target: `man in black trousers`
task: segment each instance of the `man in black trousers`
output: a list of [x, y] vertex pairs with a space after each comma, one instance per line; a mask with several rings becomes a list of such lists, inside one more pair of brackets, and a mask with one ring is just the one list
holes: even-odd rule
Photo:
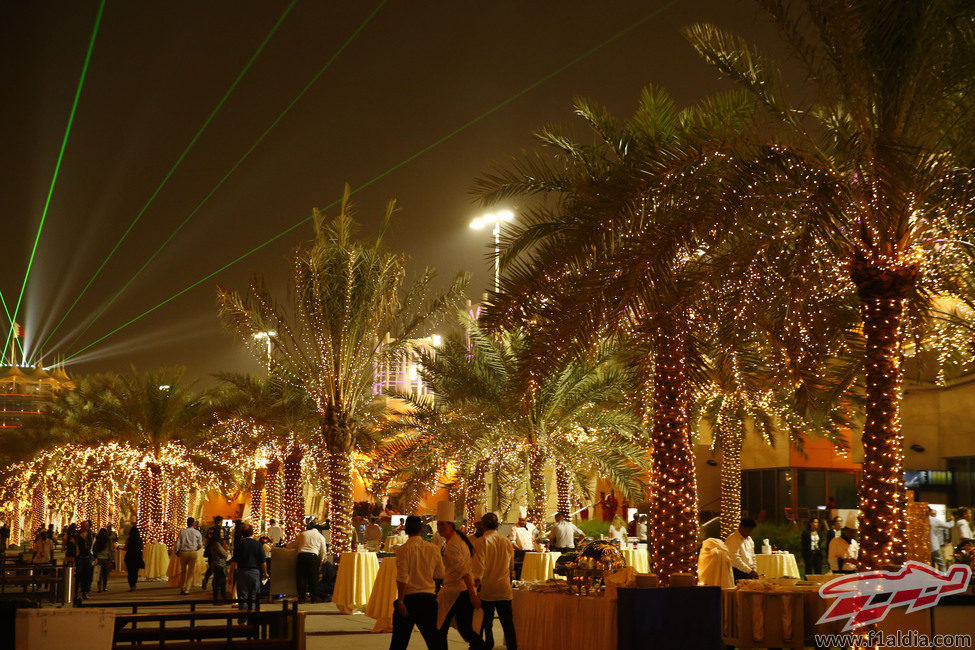
[[409, 537], [406, 543], [396, 548], [397, 588], [398, 597], [394, 604], [393, 621], [393, 631], [390, 650], [407, 650], [414, 625], [418, 627], [429, 650], [440, 649], [440, 635], [437, 628], [437, 605], [434, 579], [444, 579], [444, 565], [440, 553], [434, 545], [422, 539], [422, 521], [418, 516], [412, 515], [406, 518], [405, 531]]
[[326, 544], [325, 539], [319, 531], [313, 521], [309, 521], [306, 525], [306, 530], [297, 536], [290, 547], [299, 549], [296, 561], [296, 583], [299, 603], [304, 602], [306, 592], [312, 601], [317, 603], [316, 585], [321, 564], [326, 555]]

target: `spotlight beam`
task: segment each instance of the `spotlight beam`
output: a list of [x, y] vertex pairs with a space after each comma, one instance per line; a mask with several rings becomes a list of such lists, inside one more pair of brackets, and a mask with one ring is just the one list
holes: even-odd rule
[[[26, 286], [52, 199], [54, 190], [75, 115], [90, 62], [97, 35], [104, 11], [106, 0], [101, 0], [98, 8], [80, 76], [78, 80], [71, 108], [44, 205], [20, 291], [11, 321], [11, 327], [14, 327], [22, 301]], [[10, 339], [8, 338], [5, 342], [0, 359], [5, 358]]]
[[[665, 4], [601, 42], [593, 46], [516, 93], [495, 105], [389, 168], [352, 190], [350, 194], [355, 194], [420, 157], [436, 147], [474, 125], [573, 66], [638, 28], [664, 11], [677, 4], [681, 0], [671, 0]], [[287, 235], [311, 220], [310, 216], [298, 221], [270, 238], [238, 256], [145, 311], [65, 357], [65, 362], [80, 354], [159, 309], [229, 268]], [[341, 200], [335, 200], [320, 209], [327, 210], [338, 204]]]
[[132, 230], [174, 173], [178, 167], [194, 146], [200, 137], [257, 59], [298, 0], [292, 0], [282, 13], [213, 109], [145, 203], [124, 231], [121, 236], [90, 278], [51, 332], [38, 347], [40, 351], [60, 328], [89, 288], [98, 277]]
[[254, 142], [193, 209], [189, 214], [168, 236], [125, 283], [120, 289], [115, 292], [81, 331], [69, 340], [75, 340], [81, 338], [113, 303], [138, 277], [218, 190], [300, 100], [375, 16], [389, 0], [382, 0], [372, 12], [333, 54], [325, 64], [268, 126]]

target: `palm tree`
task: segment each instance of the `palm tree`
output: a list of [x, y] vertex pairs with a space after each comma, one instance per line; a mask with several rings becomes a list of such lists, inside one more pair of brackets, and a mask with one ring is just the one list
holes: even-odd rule
[[347, 185], [338, 216], [330, 222], [317, 210], [313, 212], [314, 240], [309, 247], [299, 247], [292, 256], [288, 304], [278, 304], [260, 279], [252, 283], [246, 296], [221, 287], [217, 292], [221, 320], [246, 344], [253, 346], [257, 358], [266, 358], [268, 348], [254, 338], [255, 334], [274, 331], [270, 369], [284, 380], [305, 390], [319, 412], [319, 437], [329, 456], [329, 502], [334, 544], [338, 552], [349, 549], [352, 506], [352, 462], [357, 443], [369, 426], [378, 403], [374, 385], [376, 372], [387, 360], [396, 358], [419, 333], [458, 301], [468, 280], [461, 274], [443, 291], [435, 295], [430, 289], [435, 275], [429, 268], [412, 283], [407, 282], [405, 256], [386, 251], [382, 237], [396, 204], [389, 203], [378, 237], [369, 244], [354, 239], [355, 223], [350, 216], [349, 189]]
[[[277, 485], [276, 473], [280, 467], [283, 481], [283, 513], [282, 522], [286, 538], [290, 542], [304, 527], [303, 466], [304, 457], [313, 447], [318, 429], [317, 410], [305, 392], [273, 376], [262, 376], [234, 373], [222, 373], [216, 376], [224, 383], [216, 398], [216, 412], [221, 421], [217, 428], [224, 435], [217, 438], [218, 446], [230, 445], [246, 453], [252, 461], [246, 473], [253, 472], [254, 481], [247, 481], [251, 494], [251, 512], [257, 514], [259, 526], [268, 518], [263, 516], [261, 495], [265, 484]], [[272, 518], [280, 515], [271, 513]]]
[[532, 335], [525, 329], [514, 329], [491, 335], [473, 319], [462, 315], [466, 336], [448, 337], [438, 349], [420, 351], [421, 378], [435, 397], [431, 401], [426, 394], [398, 396], [412, 405], [412, 411], [395, 419], [394, 427], [407, 433], [389, 440], [376, 455], [380, 477], [405, 477], [421, 490], [430, 488], [449, 466], [464, 482], [468, 518], [472, 518], [475, 505], [483, 505], [484, 473], [493, 469], [508, 504], [519, 486], [527, 485], [531, 498], [530, 518], [539, 526], [545, 521], [548, 496], [544, 468], [552, 463], [563, 476], [560, 502], [565, 503], [573, 486], [584, 495], [594, 472], [608, 479], [633, 501], [642, 495], [641, 475], [650, 468], [638, 440], [643, 436], [636, 416], [625, 406], [632, 377], [615, 359], [613, 349], [603, 344], [590, 359], [567, 358], [542, 372], [533, 356]]
[[[842, 277], [837, 283], [855, 292], [865, 344], [862, 359], [866, 382], [866, 421], [863, 429], [864, 461], [860, 494], [862, 566], [871, 570], [905, 560], [903, 441], [899, 420], [903, 347], [911, 315], [927, 312], [933, 295], [965, 292], [954, 270], [968, 266], [975, 193], [968, 164], [972, 157], [952, 147], [971, 138], [969, 114], [975, 67], [971, 30], [975, 9], [971, 3], [949, 0], [926, 2], [865, 2], [764, 0], [760, 2], [804, 74], [806, 96], [790, 102], [783, 93], [779, 66], [744, 40], [710, 25], [694, 25], [685, 31], [692, 44], [715, 68], [750, 92], [765, 108], [775, 137], [739, 156], [739, 174], [724, 179], [736, 202], [763, 216], [777, 233], [790, 232], [798, 249], [783, 280], [784, 293], [805, 301], [816, 298], [805, 278], [810, 268], [826, 266]], [[793, 354], [802, 354], [797, 342]]]
[[637, 360], [649, 384], [638, 393], [643, 414], [652, 420], [651, 525], [655, 571], [666, 581], [672, 573], [696, 571], [697, 494], [689, 415], [692, 376], [699, 363], [698, 338], [711, 327], [698, 306], [712, 297], [701, 271], [708, 268], [708, 252], [722, 241], [723, 233], [682, 223], [680, 215], [712, 191], [713, 178], [725, 165], [721, 157], [701, 154], [718, 150], [752, 120], [752, 103], [742, 94], [717, 95], [691, 108], [679, 109], [665, 92], [650, 87], [644, 91], [636, 113], [626, 122], [619, 122], [603, 109], [578, 100], [575, 111], [595, 135], [595, 145], [579, 144], [556, 128], [545, 128], [536, 135], [554, 157], [532, 152], [515, 160], [509, 168], [491, 172], [478, 181], [474, 191], [488, 204], [516, 196], [536, 201], [505, 234], [502, 257], [506, 270], [501, 292], [487, 312], [487, 321], [502, 325], [530, 320], [547, 332], [540, 346], [558, 350], [590, 347], [607, 334], [635, 341], [649, 356]]

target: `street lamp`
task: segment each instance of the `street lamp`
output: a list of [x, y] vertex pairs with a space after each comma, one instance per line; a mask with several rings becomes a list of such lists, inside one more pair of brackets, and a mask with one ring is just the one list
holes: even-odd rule
[[500, 234], [500, 226], [501, 222], [512, 221], [515, 215], [511, 210], [502, 210], [494, 213], [489, 213], [476, 218], [469, 224], [471, 228], [477, 230], [490, 224], [494, 224], [492, 232], [494, 236], [495, 246], [495, 293], [500, 292], [500, 261], [499, 250], [500, 242], [499, 238]]
[[252, 335], [255, 340], [265, 340], [266, 344], [267, 363], [268, 373], [270, 373], [271, 365], [271, 346], [272, 337], [276, 336], [276, 331], [270, 330], [268, 331], [264, 331], [256, 332]]

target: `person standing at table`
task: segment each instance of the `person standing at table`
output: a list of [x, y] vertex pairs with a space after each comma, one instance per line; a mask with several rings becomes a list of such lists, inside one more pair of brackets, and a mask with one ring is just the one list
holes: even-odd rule
[[960, 507], [954, 511], [955, 524], [951, 531], [951, 543], [953, 547], [957, 547], [961, 543], [966, 540], [972, 539], [973, 535], [970, 525], [970, 519], [971, 515], [969, 509], [964, 507]]
[[933, 509], [929, 509], [930, 540], [931, 548], [931, 564], [941, 571], [946, 570], [946, 565], [942, 549], [945, 539], [945, 533], [949, 531], [955, 525], [955, 521], [947, 522], [937, 517], [937, 512]]
[[751, 535], [757, 525], [753, 519], [743, 519], [737, 530], [726, 538], [725, 543], [732, 561], [732, 572], [736, 583], [742, 579], [754, 578], [758, 577], [754, 546], [754, 542]]
[[255, 605], [260, 589], [261, 580], [268, 577], [263, 549], [258, 541], [253, 538], [253, 527], [247, 522], [238, 524], [239, 540], [233, 550], [231, 561], [234, 573], [238, 599], [242, 600], [241, 608], [251, 610]]
[[555, 522], [552, 528], [550, 541], [551, 539], [552, 550], [564, 553], [574, 551], [577, 539], [585, 536], [584, 532], [575, 525], [567, 520], [566, 513], [560, 511], [555, 514]]
[[373, 552], [379, 551], [380, 543], [381, 545], [383, 535], [381, 526], [379, 525], [376, 517], [370, 517], [369, 522], [365, 529], [364, 538], [367, 550]]
[[270, 537], [274, 546], [279, 546], [284, 536], [282, 528], [278, 525], [274, 519], [270, 519], [267, 531], [267, 536]]
[[489, 650], [494, 647], [493, 630], [493, 618], [496, 611], [504, 633], [505, 645], [508, 650], [518, 650], [513, 620], [511, 576], [514, 566], [514, 550], [510, 541], [497, 532], [499, 521], [497, 515], [492, 512], [484, 514], [481, 520], [484, 527], [484, 534], [475, 541], [475, 554], [474, 567], [475, 573], [480, 580], [479, 594], [484, 612], [482, 628], [485, 646]]
[[298, 550], [295, 567], [296, 575], [296, 583], [299, 603], [304, 602], [306, 592], [313, 603], [318, 601], [316, 590], [320, 568], [326, 554], [326, 542], [313, 521], [309, 521], [306, 525], [306, 529], [289, 546]]
[[509, 539], [513, 545], [514, 555], [515, 575], [516, 579], [520, 580], [523, 565], [526, 552], [535, 551], [535, 543], [527, 526], [527, 521], [524, 516], [520, 516], [516, 524], [510, 528]]
[[639, 515], [635, 528], [635, 536], [637, 537], [638, 543], [647, 543], [648, 535], [647, 515]]
[[475, 610], [481, 608], [481, 602], [476, 590], [473, 573], [472, 560], [474, 548], [467, 536], [456, 528], [454, 521], [454, 503], [447, 501], [438, 503], [438, 532], [445, 541], [443, 549], [444, 577], [443, 585], [437, 595], [438, 613], [437, 627], [440, 633], [441, 648], [446, 648], [446, 640], [450, 622], [456, 620], [457, 629], [471, 650], [482, 650], [485, 646], [478, 633], [474, 631], [473, 621]]
[[194, 524], [194, 518], [188, 517], [186, 527], [180, 532], [176, 543], [175, 550], [179, 558], [180, 566], [180, 595], [187, 595], [195, 575], [198, 553], [203, 546], [203, 539], [201, 534]]
[[826, 534], [826, 543], [827, 549], [833, 538], [841, 535], [842, 521], [839, 516], [834, 516], [829, 521], [830, 527]]
[[612, 541], [618, 540], [623, 545], [627, 540], [627, 526], [622, 516], [616, 515], [613, 519], [609, 529], [609, 540]]
[[819, 534], [819, 519], [814, 517], [810, 519], [807, 525], [807, 529], [802, 532], [801, 539], [802, 554], [806, 574], [820, 574], [822, 565], [822, 545], [821, 538]]
[[130, 530], [125, 549], [124, 562], [126, 566], [128, 582], [130, 588], [130, 592], [135, 590], [139, 572], [145, 565], [143, 557], [143, 553], [144, 543], [137, 525], [133, 525]]
[[437, 628], [438, 610], [434, 579], [444, 579], [444, 564], [440, 553], [433, 544], [422, 539], [423, 522], [417, 515], [410, 515], [405, 521], [405, 531], [409, 540], [395, 549], [397, 594], [393, 612], [393, 629], [390, 650], [404, 650], [408, 647], [414, 625], [418, 628], [429, 650], [438, 650], [441, 646], [441, 636]]
[[856, 513], [852, 512], [847, 516], [847, 520], [842, 528], [839, 535], [834, 537], [830, 542], [828, 548], [828, 560], [831, 571], [839, 573], [851, 573], [857, 570], [858, 544], [856, 540], [858, 525]]

